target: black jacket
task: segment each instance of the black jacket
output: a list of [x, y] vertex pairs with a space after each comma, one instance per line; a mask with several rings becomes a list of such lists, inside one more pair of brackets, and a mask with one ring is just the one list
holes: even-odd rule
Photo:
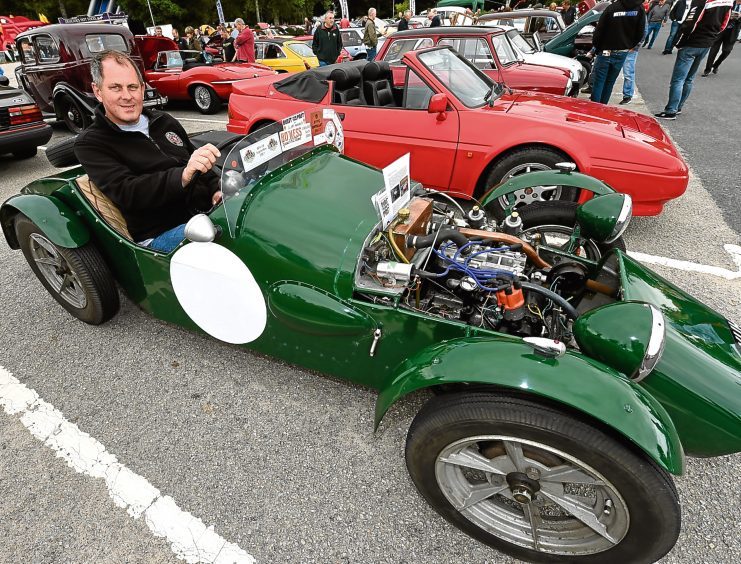
[[314, 32], [312, 44], [312, 51], [320, 61], [330, 63], [335, 63], [340, 54], [342, 47], [342, 40], [340, 32], [336, 25], [329, 29], [322, 25]]
[[398, 24], [397, 31], [404, 31], [409, 29], [409, 24], [406, 18], [402, 17]]
[[598, 54], [604, 50], [622, 50], [634, 48], [642, 41], [646, 25], [646, 15], [643, 9], [641, 0], [618, 0], [608, 6], [604, 11], [598, 22], [593, 35], [593, 46]]
[[670, 20], [675, 21], [681, 21], [687, 6], [686, 0], [676, 0], [671, 9], [669, 15]]
[[151, 238], [188, 221], [195, 210], [208, 210], [211, 206], [211, 198], [218, 189], [219, 177], [211, 171], [202, 176], [186, 190], [182, 185], [182, 173], [194, 148], [181, 124], [165, 112], [145, 110], [144, 114], [149, 118], [149, 137], [140, 132], [123, 131], [105, 116], [102, 106], [98, 106], [93, 124], [78, 136], [74, 149], [76, 156], [93, 182], [119, 207], [133, 239], [138, 242]]
[[689, 47], [702, 48], [710, 47], [726, 26], [730, 17], [733, 0], [693, 0], [687, 17], [679, 30], [679, 38], [676, 43], [677, 48]]
[[574, 6], [570, 6], [568, 10], [562, 12], [562, 18], [565, 25], [571, 25], [575, 21], [576, 17], [576, 9]]

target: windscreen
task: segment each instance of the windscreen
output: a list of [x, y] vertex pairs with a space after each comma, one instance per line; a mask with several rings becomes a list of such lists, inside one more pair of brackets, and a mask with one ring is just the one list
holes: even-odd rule
[[279, 122], [274, 122], [244, 137], [234, 146], [226, 157], [221, 179], [221, 185], [224, 207], [231, 238], [235, 236], [237, 222], [240, 210], [245, 198], [253, 188], [263, 177], [309, 152], [315, 147], [322, 145], [332, 145], [342, 152], [344, 147], [344, 134], [340, 120], [334, 110], [325, 108], [301, 112], [288, 117]]

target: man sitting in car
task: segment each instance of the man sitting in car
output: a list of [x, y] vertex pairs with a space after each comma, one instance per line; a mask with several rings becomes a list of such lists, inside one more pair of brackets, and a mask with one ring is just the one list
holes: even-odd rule
[[91, 61], [93, 92], [102, 105], [98, 106], [93, 124], [80, 134], [75, 144], [75, 154], [93, 182], [120, 209], [132, 237], [137, 243], [165, 253], [172, 251], [184, 238], [185, 224], [197, 209], [205, 211], [220, 202], [219, 179], [211, 170], [220, 153], [211, 143], [196, 150], [180, 123], [166, 113], [153, 110], [143, 110], [144, 82], [139, 69], [126, 54], [116, 51], [103, 51]]

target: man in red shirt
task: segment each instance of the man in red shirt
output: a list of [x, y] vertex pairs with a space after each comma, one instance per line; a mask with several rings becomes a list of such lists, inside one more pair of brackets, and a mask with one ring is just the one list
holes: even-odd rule
[[236, 51], [236, 61], [254, 63], [255, 61], [255, 39], [252, 31], [245, 23], [243, 19], [237, 18], [235, 21], [235, 26], [239, 33], [235, 41]]

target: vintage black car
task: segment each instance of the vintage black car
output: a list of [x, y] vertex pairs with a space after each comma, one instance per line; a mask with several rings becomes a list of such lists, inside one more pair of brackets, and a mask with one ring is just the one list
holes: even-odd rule
[[28, 158], [34, 156], [37, 152], [37, 147], [46, 143], [52, 135], [52, 128], [44, 122], [39, 108], [28, 94], [20, 90], [9, 86], [9, 79], [5, 76], [0, 76], [0, 155], [10, 153], [19, 158]]
[[[114, 49], [130, 54], [144, 73], [144, 67], [132, 33], [124, 26], [108, 24], [57, 24], [31, 30], [18, 35], [16, 44], [21, 64], [15, 69], [18, 82], [35, 100], [45, 117], [54, 117], [64, 122], [71, 131], [77, 133], [90, 124], [97, 102], [92, 92], [90, 69], [90, 61], [95, 54], [108, 49]], [[154, 89], [146, 87], [144, 107], [161, 107], [168, 101]]]

